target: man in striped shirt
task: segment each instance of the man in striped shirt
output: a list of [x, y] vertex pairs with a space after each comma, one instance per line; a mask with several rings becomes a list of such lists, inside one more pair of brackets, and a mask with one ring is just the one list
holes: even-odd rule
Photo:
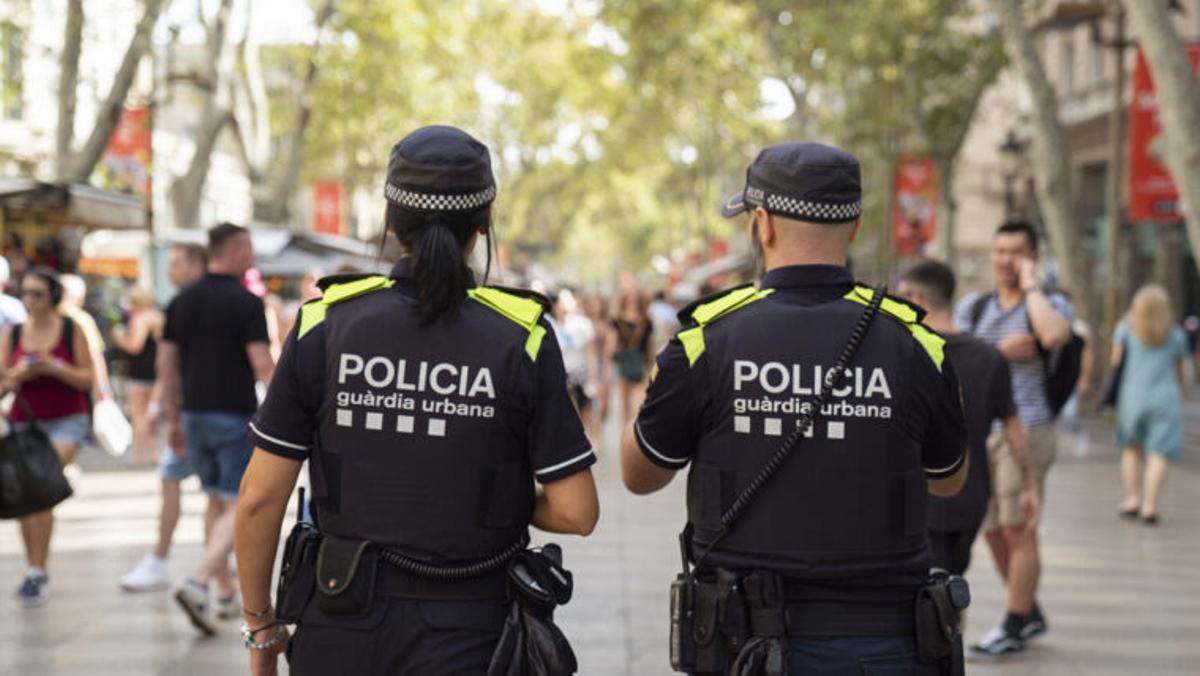
[[[953, 317], [960, 329], [997, 347], [1011, 366], [1014, 397], [1019, 416], [1028, 431], [1030, 474], [1036, 481], [1040, 502], [1044, 504], [1045, 477], [1057, 454], [1053, 412], [1046, 395], [1046, 375], [1042, 353], [1060, 349], [1070, 341], [1074, 310], [1065, 296], [1043, 292], [1036, 279], [1037, 235], [1032, 226], [1024, 222], [1007, 222], [999, 227], [993, 241], [992, 260], [995, 292], [969, 295], [960, 300]], [[1035, 524], [1024, 517], [1019, 503], [1026, 475], [995, 429], [988, 446], [993, 472], [993, 493], [983, 528], [1000, 574], [1008, 586], [1008, 613], [1002, 622], [972, 647], [973, 654], [984, 657], [999, 657], [1023, 651], [1026, 641], [1044, 633], [1048, 625], [1036, 602], [1040, 565]]]

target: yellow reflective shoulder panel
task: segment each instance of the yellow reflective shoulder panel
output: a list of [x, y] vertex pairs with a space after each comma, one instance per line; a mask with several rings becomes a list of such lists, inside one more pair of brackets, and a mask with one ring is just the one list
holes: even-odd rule
[[546, 333], [546, 329], [537, 323], [530, 332], [525, 344], [525, 351], [531, 360], [536, 361], [541, 345]]
[[922, 324], [916, 323], [907, 325], [914, 337], [924, 348], [935, 364], [939, 371], [941, 371], [944, 359], [944, 350], [945, 340]]
[[689, 361], [689, 365], [693, 365], [705, 349], [703, 331], [704, 327], [722, 317], [770, 295], [774, 289], [755, 289], [752, 285], [735, 289], [718, 298], [698, 306], [692, 311], [691, 315], [697, 326], [680, 331], [677, 335], [684, 348]]
[[690, 366], [693, 365], [705, 349], [702, 325], [678, 332], [677, 336], [684, 348]]
[[[917, 314], [914, 309], [903, 303], [885, 297], [881, 304], [880, 309], [900, 321], [929, 355], [940, 372], [944, 359], [944, 339], [917, 321]], [[864, 305], [868, 305], [874, 296], [874, 290], [867, 287], [857, 286], [843, 298]]]
[[479, 287], [468, 290], [468, 296], [531, 331], [536, 326], [544, 311], [543, 305], [534, 300], [488, 287]]
[[333, 285], [325, 291], [321, 300], [327, 305], [332, 305], [368, 293], [393, 286], [395, 281], [385, 276], [372, 276], [357, 280]]
[[701, 326], [707, 325], [716, 319], [748, 304], [764, 298], [774, 291], [771, 289], [758, 290], [752, 287], [744, 287], [733, 290], [714, 300], [699, 306], [692, 312], [692, 318]]
[[502, 315], [526, 329], [529, 333], [524, 349], [531, 359], [535, 362], [547, 330], [538, 323], [544, 312], [543, 306], [535, 300], [527, 298], [489, 287], [478, 287], [468, 290], [468, 297]]
[[300, 324], [297, 331], [297, 339], [301, 339], [324, 321], [328, 308], [332, 305], [379, 290], [389, 288], [394, 285], [395, 281], [385, 276], [371, 276], [356, 280], [333, 285], [326, 289], [322, 298], [307, 302], [301, 308]]
[[297, 332], [297, 340], [301, 339], [324, 320], [326, 313], [327, 305], [318, 299], [304, 304], [301, 308], [299, 326]]

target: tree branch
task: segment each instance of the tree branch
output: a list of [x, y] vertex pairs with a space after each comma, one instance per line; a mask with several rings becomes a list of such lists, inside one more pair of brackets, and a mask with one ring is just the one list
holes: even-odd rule
[[71, 181], [86, 182], [101, 157], [118, 122], [127, 96], [137, 71], [137, 67], [149, 46], [152, 30], [164, 5], [164, 0], [146, 0], [145, 10], [137, 25], [108, 95], [99, 110], [90, 135], [79, 153], [70, 164], [70, 170], [63, 173], [65, 179]]

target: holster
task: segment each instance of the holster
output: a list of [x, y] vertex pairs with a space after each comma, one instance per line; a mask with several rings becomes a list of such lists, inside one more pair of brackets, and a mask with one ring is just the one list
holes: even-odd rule
[[553, 609], [570, 601], [573, 589], [572, 574], [562, 567], [561, 551], [556, 545], [548, 544], [539, 551], [525, 550], [513, 557], [508, 566], [510, 609], [487, 672], [487, 676], [572, 676], [578, 668], [575, 654], [566, 638], [553, 621]]
[[738, 652], [730, 671], [731, 676], [787, 676], [788, 670], [789, 648], [786, 613], [784, 603], [784, 585], [782, 575], [767, 571], [755, 571], [742, 578], [741, 587], [747, 614], [749, 635]]
[[960, 628], [960, 612], [969, 605], [969, 590], [964, 579], [936, 572], [930, 582], [918, 594], [915, 605], [915, 640], [918, 660], [921, 664], [936, 666], [942, 676], [963, 676], [965, 669], [962, 639]]
[[749, 631], [750, 627], [746, 605], [742, 596], [739, 575], [718, 567], [698, 570], [688, 575], [692, 577], [689, 594], [693, 607], [690, 615], [692, 619], [690, 637], [693, 659], [689, 669], [685, 670], [698, 676], [724, 676], [728, 671], [740, 649], [750, 637]]
[[318, 551], [322, 537], [311, 523], [297, 522], [285, 542], [276, 592], [276, 618], [288, 623], [298, 623], [313, 594], [315, 586]]
[[374, 545], [366, 540], [350, 539], [326, 535], [320, 544], [317, 557], [316, 572], [317, 603], [323, 613], [334, 616], [349, 617], [362, 617], [372, 609], [376, 585], [376, 577], [379, 559]]

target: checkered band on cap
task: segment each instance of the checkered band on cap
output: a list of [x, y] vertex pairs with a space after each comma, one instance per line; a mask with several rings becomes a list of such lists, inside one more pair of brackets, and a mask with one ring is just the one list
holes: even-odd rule
[[832, 203], [812, 201], [778, 194], [765, 194], [761, 191], [754, 195], [751, 189], [746, 190], [746, 201], [757, 206], [764, 206], [769, 211], [801, 220], [830, 223], [840, 223], [858, 218], [862, 212], [862, 201], [843, 203]]
[[494, 185], [476, 193], [460, 194], [422, 193], [400, 188], [388, 182], [385, 186], [385, 198], [399, 206], [422, 211], [433, 211], [456, 212], [473, 210], [485, 206], [495, 199], [497, 190]]

